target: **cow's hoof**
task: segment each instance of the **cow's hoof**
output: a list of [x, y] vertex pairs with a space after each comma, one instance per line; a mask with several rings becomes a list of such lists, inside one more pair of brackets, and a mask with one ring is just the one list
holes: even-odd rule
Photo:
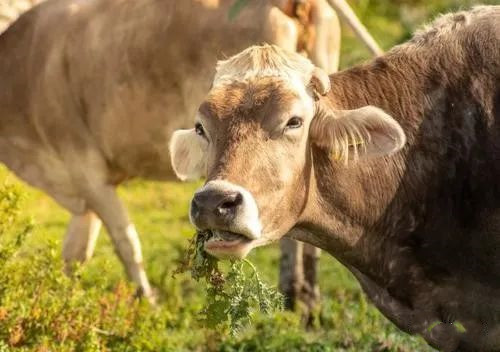
[[155, 288], [151, 288], [147, 293], [143, 288], [139, 287], [136, 291], [135, 296], [138, 299], [145, 299], [149, 302], [151, 306], [156, 307], [158, 304], [159, 291]]

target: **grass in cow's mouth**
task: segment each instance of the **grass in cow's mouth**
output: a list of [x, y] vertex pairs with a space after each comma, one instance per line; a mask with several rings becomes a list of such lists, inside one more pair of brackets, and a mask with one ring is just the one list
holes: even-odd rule
[[204, 249], [204, 243], [214, 236], [211, 231], [198, 231], [191, 241], [184, 259], [174, 274], [190, 271], [192, 278], [198, 281], [204, 281], [206, 288], [206, 305], [202, 311], [202, 321], [207, 327], [214, 328], [226, 327], [233, 333], [237, 332], [240, 328], [250, 321], [254, 312], [269, 313], [283, 309], [283, 302], [282, 295], [273, 287], [262, 281], [255, 266], [249, 261], [245, 259], [240, 261], [230, 261], [228, 265], [224, 265], [216, 258], [207, 253]]

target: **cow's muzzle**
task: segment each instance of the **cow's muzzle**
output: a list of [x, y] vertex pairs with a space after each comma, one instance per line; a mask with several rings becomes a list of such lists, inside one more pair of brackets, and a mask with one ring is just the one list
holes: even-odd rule
[[261, 237], [261, 224], [259, 218], [259, 213], [257, 205], [252, 195], [242, 187], [223, 180], [214, 180], [209, 182], [195, 193], [191, 203], [190, 216], [191, 222], [200, 230], [211, 231], [211, 237], [205, 244], [205, 249], [210, 253], [218, 257], [244, 257], [252, 247], [251, 243]]

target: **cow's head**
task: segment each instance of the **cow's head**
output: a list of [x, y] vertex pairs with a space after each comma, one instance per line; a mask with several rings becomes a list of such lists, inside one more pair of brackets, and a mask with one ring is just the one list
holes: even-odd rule
[[225, 61], [219, 62], [212, 88], [201, 106], [193, 129], [175, 131], [171, 141], [171, 154], [174, 170], [181, 179], [206, 177], [208, 182], [193, 196], [190, 213], [191, 221], [198, 229], [211, 230], [213, 237], [205, 243], [205, 250], [218, 257], [243, 257], [254, 247], [279, 239], [299, 222], [307, 202], [312, 163], [311, 144], [329, 150], [331, 157], [341, 162], [390, 154], [400, 149], [405, 144], [405, 136], [399, 124], [380, 109], [370, 106], [348, 111], [333, 110], [325, 96], [331, 87], [329, 77], [305, 58], [295, 53], [288, 53], [275, 46], [253, 46]]

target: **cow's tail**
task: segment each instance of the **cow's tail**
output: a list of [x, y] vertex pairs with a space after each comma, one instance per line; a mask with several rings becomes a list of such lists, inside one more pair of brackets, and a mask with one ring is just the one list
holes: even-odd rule
[[330, 5], [339, 15], [353, 30], [361, 41], [365, 44], [373, 55], [378, 56], [382, 55], [383, 51], [365, 27], [358, 18], [349, 5], [345, 0], [326, 0]]

